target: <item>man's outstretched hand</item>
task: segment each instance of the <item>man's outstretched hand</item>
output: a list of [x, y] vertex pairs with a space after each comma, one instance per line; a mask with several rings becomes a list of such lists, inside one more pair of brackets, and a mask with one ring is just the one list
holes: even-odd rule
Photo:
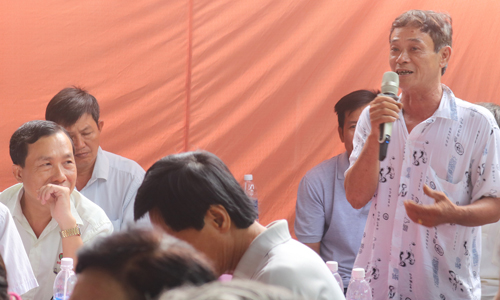
[[435, 191], [426, 185], [424, 185], [424, 193], [428, 196], [435, 199], [435, 204], [429, 205], [419, 205], [414, 202], [408, 200], [404, 202], [405, 207], [407, 214], [412, 221], [427, 227], [432, 227], [446, 223], [454, 223], [454, 221], [459, 212], [460, 207], [452, 203], [443, 192]]

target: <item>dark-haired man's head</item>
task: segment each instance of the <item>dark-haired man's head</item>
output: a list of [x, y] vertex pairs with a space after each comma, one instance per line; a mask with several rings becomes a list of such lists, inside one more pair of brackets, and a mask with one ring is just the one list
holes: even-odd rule
[[161, 227], [164, 231], [190, 243], [197, 249], [203, 252], [216, 263], [218, 273], [224, 272], [228, 266], [223, 265], [227, 259], [226, 254], [222, 249], [231, 248], [230, 244], [244, 236], [246, 231], [254, 224], [257, 215], [250, 200], [224, 163], [216, 156], [206, 151], [199, 151], [170, 155], [165, 157], [156, 162], [147, 172], [141, 186], [138, 190], [134, 210], [134, 216], [136, 221], [149, 211], [152, 223]]
[[99, 119], [100, 112], [98, 103], [95, 97], [83, 89], [76, 87], [70, 87], [62, 90], [53, 97], [48, 104], [46, 110], [45, 118], [63, 126], [69, 133], [75, 146], [75, 158], [79, 173], [92, 170], [96, 159], [100, 141], [100, 134], [103, 127], [103, 121]]
[[338, 117], [338, 132], [341, 140], [345, 145], [346, 151], [350, 154], [353, 149], [353, 138], [357, 122], [362, 111], [377, 95], [380, 92], [376, 91], [362, 90], [357, 90], [346, 95], [339, 100], [335, 106], [335, 111]]
[[187, 244], [175, 238], [158, 232], [141, 229], [132, 229], [127, 231], [116, 233], [81, 249], [78, 254], [78, 262], [76, 269], [78, 280], [71, 299], [75, 300], [84, 299], [116, 299], [129, 300], [154, 299], [164, 290], [180, 286], [184, 284], [199, 285], [212, 281], [216, 279], [211, 265], [203, 256]]
[[13, 162], [13, 173], [18, 182], [22, 182], [24, 190], [23, 198], [27, 201], [32, 201], [37, 203], [37, 191], [43, 186], [47, 184], [52, 184], [61, 185], [73, 190], [76, 180], [76, 168], [74, 160], [74, 148], [70, 137], [64, 128], [51, 121], [45, 121], [37, 120], [25, 123], [15, 131], [10, 140], [10, 155]]

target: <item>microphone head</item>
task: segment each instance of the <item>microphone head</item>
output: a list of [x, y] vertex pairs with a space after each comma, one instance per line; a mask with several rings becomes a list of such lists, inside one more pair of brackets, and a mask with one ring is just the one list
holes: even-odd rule
[[399, 77], [397, 73], [390, 71], [384, 73], [382, 81], [381, 89], [381, 93], [386, 94], [390, 94], [397, 95], [399, 86]]

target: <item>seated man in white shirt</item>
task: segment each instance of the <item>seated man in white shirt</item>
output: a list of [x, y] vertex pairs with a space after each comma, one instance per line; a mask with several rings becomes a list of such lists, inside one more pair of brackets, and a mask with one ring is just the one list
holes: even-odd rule
[[[142, 167], [134, 161], [106, 151], [102, 150], [100, 146], [100, 135], [103, 128], [104, 122], [99, 119], [100, 115], [99, 105], [96, 98], [81, 88], [73, 87], [63, 89], [51, 99], [47, 106], [45, 116], [46, 120], [52, 121], [62, 126], [69, 132], [75, 147], [75, 159], [78, 172], [76, 187], [79, 192], [102, 208], [113, 224], [115, 232], [125, 229], [129, 223], [133, 223], [133, 205], [137, 190], [142, 182], [145, 173]], [[139, 221], [145, 224], [150, 224], [148, 216]]]
[[134, 211], [136, 220], [149, 212], [153, 223], [168, 233], [191, 244], [214, 262], [217, 275], [225, 273], [233, 274], [233, 278], [250, 279], [290, 289], [294, 294], [302, 296], [306, 299], [344, 299], [343, 293], [323, 261], [312, 249], [291, 238], [286, 220], [276, 221], [265, 227], [255, 221], [257, 214], [252, 203], [224, 163], [216, 156], [207, 152], [188, 152], [165, 157], [156, 162], [147, 172], [144, 180], [137, 194]]
[[98, 236], [112, 233], [113, 227], [103, 210], [79, 193], [74, 190], [77, 175], [74, 157], [74, 149], [70, 137], [63, 127], [49, 121], [32, 121], [24, 124], [12, 135], [10, 142], [10, 155], [13, 162], [13, 174], [19, 183], [7, 189], [0, 194], [0, 201], [10, 210], [28, 256], [39, 286], [22, 295], [23, 300], [49, 300], [52, 296], [54, 280], [60, 269], [61, 258], [69, 257], [77, 260], [76, 252], [82, 244], [89, 242]]
[[21, 239], [10, 212], [6, 206], [0, 203], [0, 254], [3, 259], [7, 273], [8, 291], [21, 295], [38, 286], [37, 282], [32, 270], [29, 260], [27, 256]]

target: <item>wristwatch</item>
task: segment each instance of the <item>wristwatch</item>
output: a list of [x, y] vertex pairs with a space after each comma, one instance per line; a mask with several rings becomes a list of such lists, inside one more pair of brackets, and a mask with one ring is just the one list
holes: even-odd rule
[[80, 236], [81, 234], [81, 232], [79, 226], [77, 225], [76, 227], [68, 229], [62, 230], [60, 232], [61, 237], [64, 238], [74, 236]]

